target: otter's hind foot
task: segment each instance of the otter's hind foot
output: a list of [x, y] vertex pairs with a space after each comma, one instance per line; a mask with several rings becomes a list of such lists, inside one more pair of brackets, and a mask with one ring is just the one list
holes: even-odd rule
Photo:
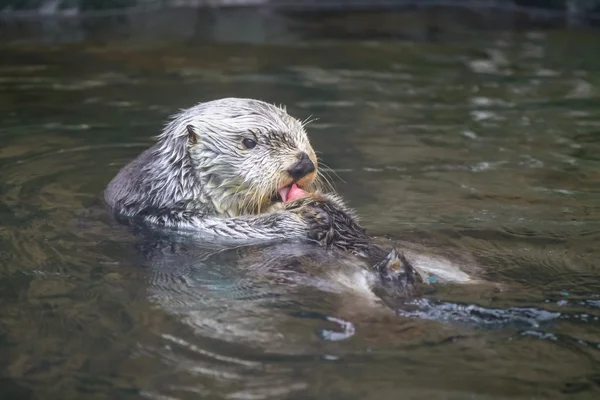
[[373, 266], [372, 270], [379, 279], [380, 286], [386, 293], [389, 296], [405, 298], [413, 297], [416, 293], [417, 286], [423, 282], [421, 277], [412, 265], [408, 261], [403, 254], [398, 252], [394, 247], [383, 260]]

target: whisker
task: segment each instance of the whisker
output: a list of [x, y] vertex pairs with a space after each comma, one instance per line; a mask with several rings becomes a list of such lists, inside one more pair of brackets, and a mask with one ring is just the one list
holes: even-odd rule
[[344, 179], [339, 176], [333, 169], [323, 162], [319, 160], [318, 161], [319, 166], [323, 166], [324, 167], [323, 172], [325, 172], [329, 173], [329, 172], [333, 173], [335, 177], [336, 177], [344, 183], [347, 183]]
[[335, 185], [333, 184], [333, 180], [326, 170], [320, 167], [324, 165], [325, 165], [326, 168], [328, 166], [319, 159], [317, 159], [317, 163], [319, 167], [318, 170], [318, 176], [323, 182], [324, 189], [329, 189], [330, 191], [334, 191]]
[[326, 190], [332, 191], [334, 190], [334, 186], [332, 181], [330, 177], [321, 168], [317, 168], [317, 175], [315, 179], [314, 185], [317, 190], [328, 191]]
[[318, 118], [313, 118], [313, 117], [311, 114], [309, 117], [302, 121], [301, 122], [301, 126], [304, 128], [309, 124], [313, 122], [318, 120]]
[[334, 185], [332, 180], [325, 172], [321, 172], [321, 176], [320, 176], [323, 182], [323, 186], [330, 191], [334, 191], [334, 189], [335, 185]]

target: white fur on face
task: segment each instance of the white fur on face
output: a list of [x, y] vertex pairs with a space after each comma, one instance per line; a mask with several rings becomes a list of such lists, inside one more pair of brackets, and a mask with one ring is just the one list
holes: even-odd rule
[[[286, 172], [298, 159], [301, 152], [305, 152], [316, 163], [316, 158], [302, 123], [288, 115], [284, 109], [261, 101], [250, 99], [226, 98], [205, 103], [201, 103], [176, 115], [159, 137], [162, 151], [176, 153], [182, 157], [189, 153], [203, 188], [201, 196], [212, 202], [218, 213], [230, 216], [259, 212], [262, 205], [282, 186], [288, 184]], [[257, 142], [254, 148], [248, 149], [241, 143], [246, 137]], [[195, 142], [189, 140], [188, 126], [191, 126], [196, 135]]]

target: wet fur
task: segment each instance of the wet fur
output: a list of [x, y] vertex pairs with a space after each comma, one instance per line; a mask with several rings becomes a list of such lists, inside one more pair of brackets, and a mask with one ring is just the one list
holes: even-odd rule
[[362, 259], [365, 264], [365, 268], [373, 274], [374, 279], [369, 280], [371, 288], [378, 296], [391, 303], [399, 299], [411, 298], [420, 294], [422, 278], [405, 256], [394, 248], [389, 252], [376, 245], [359, 223], [357, 218], [353, 211], [346, 207], [342, 200], [336, 195], [313, 194], [285, 205], [285, 209], [305, 214], [311, 214], [311, 221], [318, 221], [319, 225], [313, 229], [311, 239], [323, 247], [337, 251], [348, 252]]
[[[307, 216], [285, 210], [264, 213], [272, 205], [271, 198], [279, 188], [292, 182], [286, 171], [295, 162], [300, 152], [306, 152], [317, 166], [317, 160], [301, 122], [288, 115], [284, 109], [257, 100], [229, 98], [199, 104], [174, 116], [158, 138], [157, 143], [120, 171], [105, 190], [105, 201], [117, 216], [128, 221], [133, 220], [179, 230], [190, 230], [225, 242], [248, 243], [307, 237], [312, 223]], [[323, 185], [317, 171], [299, 181], [307, 191], [314, 190]], [[242, 144], [243, 138], [252, 138], [258, 143], [255, 149], [245, 149]]]

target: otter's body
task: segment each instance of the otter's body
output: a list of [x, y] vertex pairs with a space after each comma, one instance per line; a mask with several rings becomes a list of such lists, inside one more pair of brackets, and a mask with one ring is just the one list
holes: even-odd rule
[[[121, 170], [105, 190], [105, 201], [118, 216], [152, 225], [197, 232], [202, 239], [221, 243], [250, 244], [291, 239], [300, 239], [356, 256], [366, 263], [361, 270], [371, 274], [369, 282], [383, 288], [402, 289], [400, 295], [410, 295], [417, 275], [411, 265], [402, 257], [375, 246], [358, 222], [357, 218], [335, 193], [322, 193], [315, 155], [302, 124], [280, 108], [252, 99], [223, 99], [197, 105], [176, 115], [158, 137], [158, 142]], [[321, 270], [318, 262], [298, 263], [307, 272]], [[305, 193], [304, 197], [296, 199], [294, 193]]]

